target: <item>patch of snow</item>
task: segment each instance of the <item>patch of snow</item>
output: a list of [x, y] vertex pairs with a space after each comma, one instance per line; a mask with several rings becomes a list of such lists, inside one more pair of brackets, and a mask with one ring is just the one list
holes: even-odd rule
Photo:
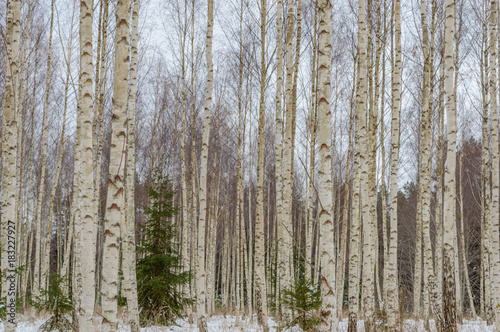
[[[251, 323], [249, 317], [239, 317], [230, 315], [224, 316], [220, 315], [216, 315], [209, 318], [208, 322], [208, 331], [215, 332], [221, 331], [226, 332], [235, 332], [239, 331], [258, 332], [262, 331], [257, 322], [257, 317], [255, 314]], [[141, 328], [141, 332], [200, 332], [195, 323], [190, 325], [187, 319], [181, 319], [171, 326], [154, 326]], [[495, 332], [495, 325], [487, 325], [487, 322], [478, 317], [476, 319], [463, 321], [458, 330], [460, 332]], [[404, 319], [402, 332], [432, 332], [436, 331], [436, 325], [434, 320], [430, 320], [430, 331], [425, 330], [423, 320], [416, 321], [409, 319]], [[36, 332], [46, 319], [38, 319], [36, 320], [21, 316], [17, 327], [16, 332]], [[348, 325], [348, 319], [343, 319], [337, 324], [336, 332], [346, 332]], [[276, 332], [279, 324], [271, 317], [267, 320], [271, 332]], [[102, 317], [95, 317], [94, 322], [94, 330], [99, 332], [100, 323], [102, 323]], [[120, 322], [118, 332], [130, 332], [130, 327]], [[284, 330], [284, 332], [302, 332], [302, 330], [297, 326]], [[358, 332], [364, 332], [364, 323], [362, 320], [357, 323]], [[0, 332], [4, 332], [3, 321], [0, 325]], [[377, 322], [378, 325], [382, 322]]]
[[[16, 330], [16, 332], [37, 332], [39, 327], [46, 321], [44, 319], [40, 319], [33, 322], [27, 321], [22, 321], [18, 322]], [[0, 332], [4, 332], [4, 326], [3, 322], [1, 323], [0, 324]]]
[[[495, 325], [487, 325], [487, 322], [478, 317], [474, 320], [465, 320], [459, 325], [458, 332], [495, 332]], [[425, 329], [423, 320], [416, 321], [411, 319], [404, 319], [403, 324], [402, 332], [437, 332], [436, 324], [434, 320], [429, 320], [429, 330]], [[347, 332], [348, 323], [348, 319], [344, 319], [337, 324], [336, 332]], [[357, 327], [358, 331], [363, 332], [364, 330], [364, 323], [362, 320], [357, 322]]]

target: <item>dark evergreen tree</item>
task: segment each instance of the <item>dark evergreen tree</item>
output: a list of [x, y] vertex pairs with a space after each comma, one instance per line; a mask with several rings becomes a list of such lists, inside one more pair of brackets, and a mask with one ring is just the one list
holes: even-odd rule
[[183, 269], [177, 243], [175, 242], [176, 230], [173, 217], [178, 213], [178, 208], [173, 205], [173, 200], [175, 193], [171, 188], [170, 182], [160, 169], [156, 169], [152, 186], [148, 188], [149, 206], [144, 210], [148, 218], [142, 229], [142, 233], [144, 237], [142, 244], [138, 246], [137, 251], [143, 254], [143, 258], [138, 261], [137, 267], [138, 298], [140, 309], [140, 319], [143, 324], [157, 324], [166, 325], [171, 323], [177, 318], [182, 317], [182, 312], [185, 307], [191, 305], [194, 301], [181, 291], [183, 285], [188, 284], [192, 276], [190, 272]]
[[320, 288], [319, 288], [317, 283], [312, 282], [304, 277], [296, 278], [294, 285], [291, 285], [289, 289], [285, 289], [281, 300], [284, 306], [290, 309], [295, 314], [291, 322], [284, 322], [288, 328], [298, 325], [305, 331], [317, 331], [317, 327], [321, 321], [318, 315], [318, 310], [321, 306]]
[[72, 301], [72, 295], [66, 295], [62, 287], [62, 286], [68, 283], [68, 280], [57, 274], [54, 274], [49, 276], [49, 285], [48, 290], [42, 287], [40, 289], [40, 296], [34, 296], [31, 302], [32, 305], [38, 313], [44, 312], [45, 313], [51, 313], [52, 315], [49, 319], [40, 326], [39, 331], [67, 331], [71, 330], [71, 323], [65, 316], [69, 315], [73, 308]]

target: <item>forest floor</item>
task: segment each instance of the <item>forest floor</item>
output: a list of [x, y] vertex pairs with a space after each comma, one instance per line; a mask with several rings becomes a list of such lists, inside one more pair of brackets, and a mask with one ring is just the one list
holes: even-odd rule
[[[226, 315], [228, 316], [217, 315], [211, 317], [208, 322], [208, 328], [210, 332], [218, 332], [216, 331], [231, 332], [243, 331], [248, 332], [256, 332], [261, 331], [256, 318], [251, 323], [248, 317], [243, 317], [238, 320], [236, 316]], [[178, 321], [176, 326], [161, 327], [157, 326], [141, 328], [141, 332], [198, 332], [198, 328], [194, 325], [190, 325], [187, 320], [183, 319]], [[494, 326], [487, 326], [486, 322], [479, 319], [473, 320], [466, 320], [460, 325], [459, 332], [495, 332]], [[35, 320], [19, 317], [20, 321], [17, 328], [16, 332], [37, 332], [39, 327], [44, 322], [44, 318]], [[436, 331], [434, 322], [431, 321], [430, 331], [425, 330], [423, 321], [418, 321], [407, 319], [404, 321], [403, 332], [431, 332]], [[347, 319], [343, 319], [338, 325], [336, 331], [341, 332], [347, 331]], [[278, 324], [270, 317], [268, 323], [271, 331], [277, 331]], [[119, 332], [127, 332], [131, 330], [128, 327], [120, 323]], [[303, 330], [297, 327], [293, 327], [285, 330], [285, 332], [300, 332]], [[362, 321], [358, 321], [358, 331], [364, 331], [364, 325]], [[99, 331], [99, 319], [96, 319], [94, 331]], [[0, 332], [4, 332], [3, 323], [0, 323]]]

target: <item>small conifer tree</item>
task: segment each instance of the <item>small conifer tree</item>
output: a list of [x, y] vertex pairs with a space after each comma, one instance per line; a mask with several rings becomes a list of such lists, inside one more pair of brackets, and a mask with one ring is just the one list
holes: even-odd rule
[[143, 254], [143, 258], [138, 261], [137, 266], [138, 298], [141, 322], [146, 325], [153, 324], [167, 325], [171, 323], [177, 318], [182, 317], [182, 312], [185, 306], [191, 305], [194, 301], [181, 291], [181, 285], [188, 284], [192, 277], [191, 272], [183, 269], [178, 251], [178, 245], [175, 241], [176, 229], [173, 218], [178, 212], [178, 208], [173, 205], [173, 200], [175, 193], [171, 188], [170, 182], [160, 169], [156, 169], [152, 186], [148, 190], [149, 206], [144, 210], [148, 218], [142, 230], [144, 240], [137, 250]]
[[285, 289], [282, 299], [283, 305], [295, 313], [295, 314], [291, 322], [284, 322], [288, 327], [292, 327], [298, 325], [305, 331], [317, 331], [317, 327], [320, 322], [320, 319], [317, 312], [321, 305], [320, 290], [317, 284], [312, 282], [306, 278], [302, 277], [296, 279], [294, 284], [289, 289]]
[[40, 289], [40, 296], [34, 296], [31, 302], [32, 306], [36, 309], [37, 313], [43, 312], [52, 314], [52, 316], [39, 327], [39, 331], [45, 332], [52, 331], [67, 331], [71, 330], [71, 322], [65, 317], [73, 310], [71, 295], [66, 295], [62, 287], [68, 280], [58, 274], [54, 274], [49, 276], [49, 285], [48, 290], [42, 287]]

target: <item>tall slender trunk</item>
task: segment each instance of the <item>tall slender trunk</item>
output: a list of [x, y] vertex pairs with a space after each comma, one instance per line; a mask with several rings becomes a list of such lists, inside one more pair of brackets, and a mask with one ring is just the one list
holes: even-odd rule
[[[181, 82], [182, 86], [181, 123], [181, 135], [180, 139], [181, 159], [181, 183], [182, 207], [180, 211], [181, 214], [180, 219], [182, 223], [181, 262], [183, 271], [189, 271], [191, 246], [190, 248], [191, 238], [191, 232], [190, 221], [188, 217], [188, 210], [189, 204], [188, 200], [187, 185], [186, 144], [186, 111], [187, 103], [186, 80], [186, 62], [185, 55], [187, 31], [187, 0], [184, 0], [184, 27], [182, 33], [181, 56]], [[188, 292], [189, 285], [183, 285], [183, 291], [186, 295]]]
[[18, 115], [16, 111], [18, 103], [18, 74], [20, 26], [21, 0], [13, 0], [8, 2], [6, 31], [5, 29], [6, 51], [5, 72], [2, 133], [2, 156], [4, 164], [2, 168], [2, 236], [2, 244], [6, 244], [4, 249], [6, 254], [2, 255], [1, 264], [2, 274], [7, 275], [3, 280], [2, 297], [6, 297], [7, 308], [7, 319], [4, 325], [5, 331], [12, 332], [16, 330], [16, 321], [15, 317], [16, 283], [17, 276], [14, 272], [16, 267], [15, 250], [15, 244], [16, 230], [17, 218], [16, 195], [17, 191], [16, 184], [17, 137]]
[[254, 298], [253, 299], [254, 291], [254, 273], [253, 269], [254, 253], [254, 243], [253, 239], [254, 235], [253, 228], [253, 211], [256, 209], [253, 205], [253, 158], [252, 139], [253, 141], [252, 132], [252, 111], [253, 107], [252, 102], [252, 96], [250, 91], [250, 98], [249, 135], [250, 139], [249, 146], [249, 164], [248, 199], [248, 234], [247, 236], [248, 240], [247, 244], [248, 254], [248, 265], [247, 278], [249, 285], [247, 285], [247, 293], [249, 305], [249, 311], [250, 321], [253, 322]]
[[314, 215], [313, 214], [314, 207], [315, 177], [316, 136], [317, 112], [316, 84], [317, 76], [316, 68], [317, 56], [317, 28], [318, 10], [316, 6], [314, 12], [315, 12], [314, 25], [312, 37], [312, 59], [311, 82], [311, 95], [310, 118], [310, 139], [309, 146], [310, 152], [309, 178], [307, 222], [306, 243], [306, 248], [305, 277], [314, 280], [314, 270], [312, 267], [312, 256], [313, 234]]
[[[437, 164], [437, 172], [436, 205], [436, 250], [435, 265], [437, 280], [437, 299], [438, 301], [436, 311], [437, 309], [442, 316], [443, 304], [443, 275], [444, 271], [443, 266], [443, 258], [444, 254], [443, 241], [443, 179], [444, 153], [444, 101], [442, 96], [444, 89], [444, 66], [441, 66], [440, 95], [438, 102], [438, 125]], [[442, 319], [443, 317], [435, 313], [437, 319]]]
[[375, 288], [377, 296], [372, 305], [383, 302], [382, 298], [380, 276], [379, 272], [380, 268], [379, 253], [378, 218], [377, 208], [378, 198], [378, 183], [377, 162], [378, 142], [377, 137], [379, 121], [378, 116], [378, 106], [380, 98], [380, 64], [381, 60], [382, 50], [385, 46], [385, 40], [381, 37], [382, 22], [381, 17], [382, 13], [380, 0], [377, 0], [375, 13], [376, 17], [375, 41], [374, 44], [375, 53], [374, 76], [374, 83], [369, 84], [371, 90], [370, 97], [370, 110], [369, 133], [369, 140], [370, 144], [369, 149], [370, 156], [369, 165], [371, 171], [369, 180], [370, 190], [370, 217], [372, 221], [372, 247], [375, 265], [374, 274]]
[[85, 253], [80, 255], [80, 269], [76, 271], [81, 282], [79, 313], [79, 327], [81, 331], [87, 331], [92, 329], [92, 318], [94, 310], [95, 290], [95, 236], [94, 225], [97, 218], [93, 203], [94, 189], [92, 176], [94, 171], [92, 142], [93, 132], [92, 124], [93, 102], [93, 84], [92, 80], [93, 70], [92, 32], [93, 12], [92, 1], [81, 1], [80, 12], [80, 51], [79, 108], [78, 119], [80, 123], [79, 144], [81, 158], [80, 163], [81, 181], [79, 185], [79, 203], [82, 219], [78, 223], [80, 237], [77, 241], [81, 250], [85, 249]]
[[93, 111], [92, 124], [93, 122], [92, 138], [92, 142], [96, 142], [98, 118], [98, 114], [99, 106], [98, 104], [99, 100], [97, 97], [99, 94], [99, 89], [100, 85], [99, 82], [101, 65], [100, 67], [101, 56], [100, 58], [101, 50], [103, 33], [103, 19], [104, 5], [104, 1], [100, 1], [99, 6], [98, 26], [97, 41], [96, 59], [95, 70], [94, 95], [93, 106], [94, 106]]
[[140, 0], [134, 0], [132, 16], [132, 26], [130, 56], [129, 96], [127, 120], [127, 148], [125, 202], [126, 212], [124, 222], [124, 228], [125, 232], [121, 234], [123, 250], [123, 291], [127, 299], [127, 310], [126, 314], [127, 322], [131, 327], [131, 332], [139, 332], [139, 317], [137, 291], [136, 268], [135, 213], [135, 176], [136, 170], [135, 135], [135, 119], [137, 87], [138, 55], [139, 20]]
[[[455, 232], [454, 237], [454, 246], [456, 249], [454, 255], [455, 282], [456, 288], [456, 313], [457, 321], [461, 321], [463, 317], [464, 302], [463, 291], [463, 285], [460, 264], [460, 257], [459, 234]], [[457, 16], [457, 4], [454, 8], [456, 20], [455, 21], [454, 47], [455, 45], [454, 52], [453, 63], [454, 67], [453, 88], [453, 106], [456, 113], [457, 105], [457, 97], [459, 66], [459, 55], [460, 47], [459, 49], [461, 34], [461, 23], [462, 25], [461, 12]], [[455, 206], [457, 197], [456, 190], [456, 184], [455, 187]], [[457, 220], [456, 215], [456, 210], [454, 210], [455, 218], [454, 216], [455, 221]], [[455, 222], [455, 231], [457, 232], [458, 230]], [[463, 5], [459, 7], [462, 9]], [[459, 4], [462, 1], [458, 1]]]
[[[190, 231], [188, 229], [189, 234], [194, 234], [198, 219], [198, 194], [199, 190], [197, 178], [196, 163], [197, 165], [196, 144], [195, 134], [196, 128], [196, 94], [195, 75], [196, 75], [194, 59], [195, 49], [194, 50], [195, 19], [194, 15], [195, 11], [195, 0], [192, 0], [192, 14], [191, 21], [192, 25], [191, 44], [191, 66], [190, 89], [192, 93], [191, 98], [191, 165], [191, 203], [192, 205], [189, 214]], [[197, 270], [198, 261], [196, 252], [197, 248], [196, 239], [193, 235], [190, 245], [190, 255], [191, 269]], [[193, 297], [196, 295], [196, 291], [197, 283], [195, 282], [191, 284], [190, 291], [190, 296]], [[192, 323], [192, 318], [190, 318], [190, 323]], [[196, 306], [192, 306], [195, 310]]]
[[[277, 0], [277, 72], [276, 95], [276, 116], [275, 146], [276, 200], [277, 245], [278, 254], [277, 281], [277, 298], [281, 297], [281, 284], [286, 272], [286, 262], [284, 248], [285, 229], [284, 228], [284, 216], [283, 185], [284, 181], [283, 166], [283, 148], [282, 131], [283, 127], [282, 108], [283, 67], [283, 5], [283, 0]], [[279, 301], [277, 299], [278, 311], [280, 313]]]
[[456, 161], [456, 111], [454, 103], [454, 86], [453, 77], [454, 69], [453, 52], [455, 25], [455, 2], [452, 0], [446, 0], [445, 5], [445, 18], [444, 53], [444, 69], [445, 67], [444, 87], [446, 98], [447, 132], [447, 156], [445, 169], [444, 192], [444, 227], [447, 231], [443, 233], [444, 253], [444, 276], [445, 280], [444, 295], [444, 324], [446, 331], [457, 331], [456, 314], [456, 294], [455, 265], [456, 221], [455, 217], [456, 197], [455, 179]]
[[[481, 261], [482, 281], [481, 290], [484, 290], [481, 299], [481, 313], [485, 315], [487, 321], [491, 323], [492, 319], [491, 315], [492, 311], [491, 304], [490, 259], [490, 229], [491, 225], [490, 212], [491, 198], [490, 181], [490, 162], [489, 145], [488, 122], [488, 107], [489, 103], [488, 99], [489, 91], [489, 72], [488, 53], [489, 49], [487, 43], [487, 22], [483, 22], [483, 52], [481, 56], [482, 104], [483, 108], [482, 119], [482, 149], [481, 190], [482, 194], [481, 199], [481, 252], [482, 250]], [[485, 6], [485, 11], [487, 10], [487, 6]]]
[[[213, 147], [214, 153], [212, 161], [212, 180], [210, 186], [210, 201], [209, 216], [207, 224], [209, 225], [209, 230], [207, 238], [208, 241], [207, 246], [208, 247], [207, 254], [207, 310], [208, 314], [212, 314], [215, 307], [215, 300], [216, 280], [215, 275], [216, 271], [215, 267], [216, 255], [216, 244], [218, 217], [217, 212], [219, 205], [219, 194], [221, 182], [220, 179], [220, 167], [218, 172], [216, 165], [221, 162], [219, 155], [218, 141], [216, 140]], [[217, 123], [215, 130], [214, 136], [219, 138], [219, 127]], [[223, 248], [225, 255], [230, 256], [228, 253], [227, 248]], [[226, 228], [225, 234], [228, 241], [230, 238]], [[222, 300], [222, 304], [227, 306], [227, 301]], [[223, 265], [227, 267], [225, 271], [231, 270], [227, 265]], [[223, 224], [227, 228], [227, 222]], [[222, 243], [228, 244], [226, 240]], [[227, 292], [223, 295], [227, 296]]]
[[[373, 45], [371, 24], [367, 23], [366, 31], [367, 47], [366, 54], [367, 74], [368, 76], [366, 82], [368, 85], [363, 92], [367, 94], [368, 102], [366, 106], [366, 122], [368, 126], [365, 130], [366, 134], [363, 141], [364, 152], [363, 150], [365, 162], [362, 163], [362, 173], [364, 177], [362, 184], [364, 187], [363, 191], [367, 194], [365, 198], [362, 202], [363, 210], [363, 236], [364, 240], [363, 245], [363, 289], [362, 291], [365, 322], [367, 329], [371, 329], [374, 325], [375, 303], [376, 265], [378, 245], [377, 226], [377, 197], [376, 166], [377, 130], [377, 113], [374, 105], [378, 100], [378, 94], [373, 85], [374, 78], [378, 82], [379, 63], [378, 32], [375, 45]], [[373, 9], [372, 0], [368, 0], [367, 22], [371, 22]], [[377, 25], [376, 32], [380, 31], [380, 24], [379, 15], [377, 15]], [[375, 78], [373, 74], [373, 55], [375, 52]]]
[[[291, 248], [289, 248], [290, 252], [291, 262], [290, 266], [291, 272], [291, 283], [293, 286], [295, 278], [299, 274], [300, 265], [295, 263], [294, 255], [299, 253], [302, 249], [301, 241], [302, 237], [302, 228], [299, 214], [293, 213], [297, 210], [298, 206], [294, 206], [293, 196], [294, 190], [294, 181], [295, 141], [296, 136], [297, 100], [298, 76], [301, 49], [302, 29], [302, 0], [297, 0], [293, 7], [296, 9], [296, 28], [295, 51], [293, 65], [291, 101], [292, 119], [292, 134], [291, 139], [292, 145], [291, 150], [290, 177], [292, 185], [292, 197], [290, 205], [291, 207], [291, 219], [292, 224], [290, 238], [291, 236]], [[297, 218], [294, 218], [295, 214]]]
[[206, 49], [207, 73], [207, 90], [204, 111], [204, 117], [202, 147], [200, 181], [199, 191], [200, 199], [200, 210], [198, 226], [198, 239], [197, 250], [198, 268], [196, 272], [197, 311], [198, 327], [201, 332], [207, 332], [206, 309], [206, 277], [205, 254], [205, 239], [207, 211], [207, 185], [208, 163], [208, 152], [210, 132], [210, 125], [211, 119], [210, 115], [212, 102], [213, 80], [212, 46], [213, 26], [213, 0], [208, 0], [208, 11], [207, 26]]
[[[360, 273], [359, 269], [360, 263], [360, 248], [361, 226], [360, 222], [361, 218], [361, 212], [360, 205], [361, 201], [360, 172], [360, 163], [359, 148], [354, 146], [353, 167], [352, 204], [351, 220], [350, 225], [349, 256], [349, 271], [348, 275], [349, 279], [348, 294], [349, 299], [348, 306], [349, 313], [348, 324], [348, 332], [357, 332], [357, 325], [359, 306], [359, 289]], [[356, 71], [356, 110], [358, 109], [359, 91], [359, 84], [360, 69], [359, 52]], [[354, 114], [355, 129], [354, 136], [354, 141], [359, 143], [359, 124], [360, 120], [357, 110]]]
[[[99, 202], [101, 183], [101, 161], [104, 137], [104, 130], [103, 125], [105, 97], [105, 63], [107, 39], [107, 32], [109, 9], [109, 0], [104, 0], [104, 14], [102, 22], [102, 32], [100, 52], [99, 56], [100, 58], [99, 65], [100, 65], [98, 85], [99, 85], [98, 114], [98, 120], [94, 123], [98, 126], [98, 130], [96, 143], [96, 147], [95, 182], [95, 190], [94, 194], [95, 198], [95, 205], [98, 218], [100, 218], [100, 200]], [[95, 98], [97, 98], [96, 94]]]
[[247, 308], [248, 306], [250, 319], [252, 319], [251, 312], [251, 297], [249, 296], [250, 284], [248, 270], [249, 266], [248, 249], [249, 244], [245, 234], [245, 197], [245, 186], [244, 182], [245, 178], [245, 154], [246, 146], [245, 142], [246, 132], [246, 125], [249, 97], [251, 93], [248, 88], [250, 80], [248, 75], [246, 81], [246, 90], [244, 110], [242, 141], [242, 148], [241, 155], [242, 153], [241, 166], [241, 180], [239, 192], [239, 196], [241, 208], [241, 228], [242, 248], [242, 268], [242, 279], [244, 274], [245, 284], [244, 286], [242, 280], [242, 302], [244, 305], [244, 290], [246, 287]]
[[361, 243], [361, 228], [362, 212], [361, 208], [362, 198], [362, 187], [361, 183], [363, 180], [361, 172], [363, 142], [363, 137], [366, 132], [366, 119], [365, 115], [366, 109], [366, 70], [366, 29], [365, 19], [366, 15], [365, 0], [360, 0], [358, 10], [358, 41], [356, 77], [356, 95], [355, 102], [356, 106], [355, 119], [355, 133], [354, 166], [353, 164], [354, 174], [353, 183], [352, 214], [350, 228], [349, 269], [349, 310], [348, 331], [353, 332], [357, 331], [357, 325], [359, 306], [359, 287], [361, 267], [360, 263]]
[[321, 323], [320, 327], [322, 331], [335, 331], [337, 320], [337, 310], [335, 282], [336, 278], [335, 274], [336, 260], [334, 252], [334, 217], [332, 204], [331, 177], [331, 117], [330, 98], [331, 92], [330, 81], [331, 69], [330, 65], [331, 57], [332, 6], [329, 0], [322, 0], [318, 2], [319, 22], [318, 51], [318, 141], [319, 148], [318, 163], [318, 177], [319, 223], [320, 227], [319, 238], [319, 244], [321, 271], [321, 298], [322, 302], [321, 313]]
[[421, 0], [420, 6], [421, 14], [421, 22], [423, 34], [422, 43], [424, 62], [421, 125], [421, 134], [422, 138], [421, 147], [421, 164], [419, 184], [419, 192], [421, 192], [421, 217], [424, 253], [424, 269], [423, 273], [424, 287], [424, 310], [423, 312], [426, 323], [429, 315], [429, 295], [433, 294], [430, 299], [433, 301], [432, 306], [435, 315], [438, 307], [437, 303], [436, 288], [437, 287], [432, 258], [432, 250], [430, 232], [431, 196], [430, 195], [431, 187], [430, 178], [432, 166], [431, 151], [432, 147], [431, 138], [431, 134], [432, 130], [431, 125], [432, 115], [430, 107], [431, 105], [429, 100], [432, 96], [430, 95], [431, 77], [431, 64], [432, 58], [428, 48], [429, 39], [428, 36], [428, 28], [426, 12], [426, 1]]
[[265, 119], [265, 96], [267, 72], [266, 61], [266, 46], [265, 42], [266, 32], [267, 6], [267, 0], [261, 0], [261, 57], [260, 80], [260, 93], [259, 114], [258, 137], [258, 151], [257, 174], [257, 212], [255, 230], [255, 260], [256, 306], [259, 323], [265, 331], [269, 331], [267, 320], [267, 292], [265, 278], [265, 250], [264, 227], [265, 222], [264, 209], [264, 141]]
[[[280, 269], [279, 286], [280, 292], [288, 288], [293, 284], [292, 279], [293, 270], [292, 259], [293, 252], [292, 248], [292, 207], [293, 185], [293, 174], [292, 170], [293, 158], [293, 151], [294, 146], [293, 141], [293, 107], [292, 103], [293, 99], [292, 95], [293, 91], [293, 49], [294, 17], [293, 13], [294, 5], [294, 0], [288, 0], [286, 43], [286, 56], [285, 60], [286, 68], [286, 108], [284, 153], [283, 156], [284, 162], [283, 185], [283, 204], [282, 217], [280, 222], [282, 229], [282, 240], [278, 242], [279, 248], [279, 263]], [[283, 309], [283, 321], [289, 321], [291, 313], [289, 309]]]
[[380, 153], [381, 175], [381, 216], [382, 232], [383, 262], [384, 262], [382, 274], [382, 298], [384, 302], [382, 307], [387, 311], [387, 289], [386, 266], [388, 263], [388, 246], [389, 242], [388, 237], [387, 205], [386, 167], [387, 163], [386, 162], [385, 125], [385, 104], [386, 60], [386, 46], [388, 31], [386, 24], [387, 10], [385, 0], [384, 1], [384, 18], [383, 23], [384, 29], [383, 38], [382, 65], [382, 79], [380, 95], [381, 95], [380, 111], [380, 132], [379, 137]]
[[106, 78], [105, 73], [105, 66], [107, 38], [107, 32], [109, 9], [109, 0], [104, 0], [103, 17], [101, 31], [102, 35], [101, 37], [100, 58], [99, 65], [100, 65], [98, 85], [99, 85], [99, 97], [95, 96], [93, 97], [98, 99], [98, 119], [94, 122], [95, 127], [94, 129], [99, 131], [94, 135], [97, 137], [95, 143], [95, 174], [94, 197], [93, 205], [97, 215], [97, 219], [95, 223], [97, 240], [97, 253], [96, 290], [97, 294], [101, 290], [103, 239], [103, 233], [96, 230], [98, 226], [101, 230], [103, 226], [103, 219], [105, 212], [101, 210], [102, 161], [102, 157], [104, 138], [104, 114]]
[[244, 147], [245, 135], [244, 133], [246, 117], [243, 113], [243, 71], [244, 67], [243, 58], [243, 21], [244, 5], [243, 0], [241, 0], [240, 4], [239, 47], [239, 65], [238, 88], [238, 139], [236, 191], [237, 203], [236, 221], [238, 226], [238, 242], [239, 242], [237, 255], [238, 259], [238, 276], [236, 288], [238, 295], [239, 301], [237, 301], [237, 323], [238, 325], [240, 315], [243, 315], [244, 300], [243, 281], [244, 270], [243, 268], [244, 264], [243, 259], [245, 250], [243, 233], [244, 229]]
[[369, 161], [368, 144], [367, 118], [369, 114], [369, 105], [367, 104], [368, 94], [368, 78], [367, 74], [368, 54], [367, 32], [366, 1], [359, 1], [358, 18], [358, 44], [359, 66], [358, 86], [356, 102], [356, 108], [358, 119], [356, 124], [359, 135], [356, 141], [356, 153], [358, 157], [360, 165], [360, 205], [361, 212], [359, 216], [359, 222], [362, 223], [362, 257], [363, 261], [362, 272], [362, 305], [366, 329], [371, 330], [374, 325], [373, 317], [374, 313], [374, 234], [373, 229], [375, 225], [370, 215], [370, 199], [369, 176], [370, 171], [368, 165]]
[[[490, 251], [491, 269], [491, 280], [492, 307], [494, 310], [495, 324], [498, 330], [500, 327], [500, 237], [499, 233], [500, 221], [499, 211], [500, 197], [500, 165], [498, 129], [498, 117], [499, 111], [496, 102], [497, 95], [496, 78], [497, 80], [496, 72], [498, 68], [497, 59], [492, 59], [495, 55], [495, 50], [496, 46], [494, 41], [490, 40], [490, 85], [491, 121], [491, 175], [492, 182], [491, 206], [490, 210], [491, 214], [492, 227], [491, 232], [491, 247]], [[492, 10], [491, 27], [498, 21], [498, 6], [493, 9], [494, 3], [499, 4], [499, 1], [491, 0]], [[493, 40], [497, 29], [492, 27], [490, 33]], [[500, 52], [497, 58], [500, 63]], [[500, 44], [500, 36], [498, 36], [498, 41]]]
[[398, 240], [398, 192], [397, 187], [399, 163], [400, 133], [401, 92], [401, 4], [400, 0], [394, 1], [395, 32], [394, 41], [395, 47], [394, 62], [392, 70], [392, 111], [391, 134], [391, 152], [390, 197], [390, 223], [389, 236], [387, 272], [386, 276], [387, 280], [387, 303], [388, 331], [398, 331], [399, 320], [398, 267], [397, 262]]
[[102, 281], [102, 314], [104, 318], [102, 329], [105, 332], [117, 330], [117, 303], [116, 299], [118, 295], [119, 242], [120, 230], [124, 225], [124, 187], [123, 183], [125, 175], [124, 168], [126, 163], [121, 160], [126, 160], [125, 151], [127, 144], [126, 130], [127, 124], [127, 105], [129, 58], [129, 15], [131, 0], [124, 0], [117, 3], [115, 45], [115, 55], [113, 93], [113, 101], [111, 125], [112, 129], [111, 144], [110, 150], [106, 216], [104, 220], [104, 233]]

